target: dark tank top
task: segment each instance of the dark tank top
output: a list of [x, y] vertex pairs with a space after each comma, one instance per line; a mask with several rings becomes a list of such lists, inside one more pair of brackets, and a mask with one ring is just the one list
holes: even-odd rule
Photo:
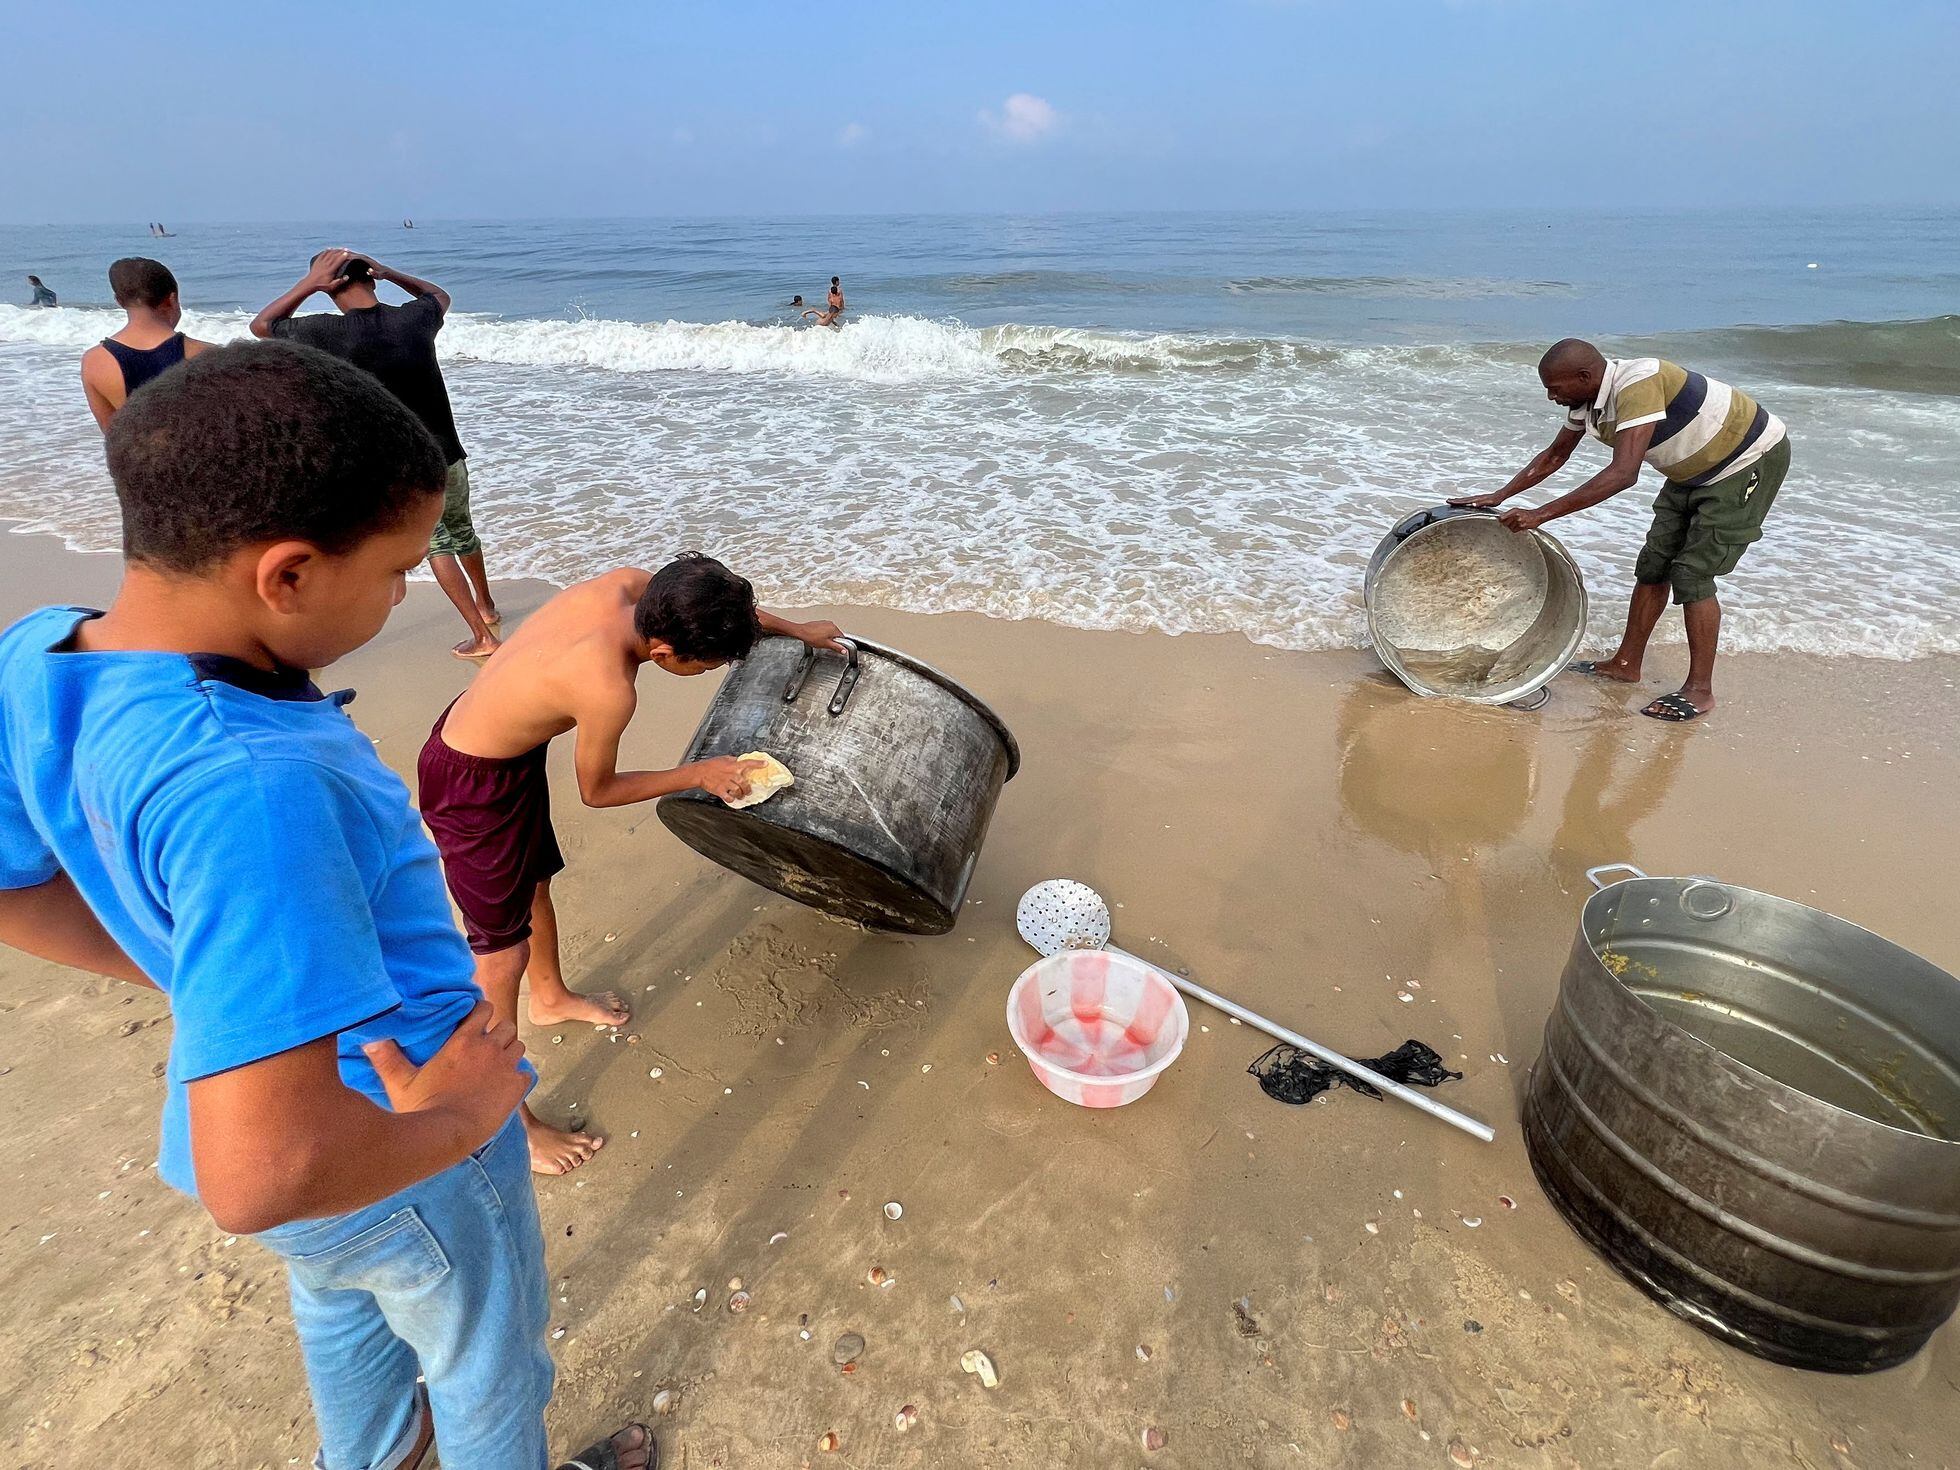
[[126, 395], [131, 394], [169, 368], [183, 362], [185, 355], [185, 340], [182, 333], [177, 333], [152, 349], [136, 349], [111, 339], [104, 339], [102, 344], [119, 364], [125, 384]]

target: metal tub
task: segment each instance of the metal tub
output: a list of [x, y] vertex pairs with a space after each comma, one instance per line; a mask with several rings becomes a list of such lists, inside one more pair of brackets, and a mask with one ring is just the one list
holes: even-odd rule
[[1860, 927], [1803, 905], [1703, 878], [1603, 878], [1619, 866], [1589, 873], [1594, 883], [1527, 1089], [1523, 1132], [1536, 1177], [1567, 1220], [1621, 1272], [1675, 1314], [1752, 1353], [1784, 1364], [1843, 1373], [1879, 1370], [1910, 1358], [1955, 1309], [1960, 1281], [1960, 980]]
[[1570, 662], [1584, 636], [1589, 602], [1577, 565], [1556, 539], [1544, 532], [1512, 533], [1489, 511], [1437, 506], [1407, 515], [1378, 545], [1365, 575], [1364, 592], [1370, 638], [1382, 662], [1414, 692], [1496, 704], [1523, 700], [1543, 687]]
[[766, 638], [728, 674], [694, 735], [685, 761], [766, 750], [793, 771], [795, 784], [758, 806], [735, 811], [703, 791], [664, 796], [655, 807], [662, 822], [695, 851], [757, 883], [842, 918], [880, 929], [925, 934], [946, 933], [955, 923], [1001, 788], [1019, 769], [1019, 746], [996, 714], [951, 678], [898, 651], [861, 638], [847, 638], [848, 654], [817, 653], [791, 638]]

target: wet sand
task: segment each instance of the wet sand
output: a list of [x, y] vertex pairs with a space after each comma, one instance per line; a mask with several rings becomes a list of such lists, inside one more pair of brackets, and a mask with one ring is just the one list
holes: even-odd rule
[[[648, 807], [593, 813], [577, 806], [565, 742], [553, 755], [568, 870], [557, 885], [571, 983], [630, 992], [637, 1042], [578, 1027], [530, 1033], [545, 1116], [584, 1116], [610, 1140], [592, 1166], [539, 1187], [553, 1289], [557, 1443], [568, 1447], [677, 1393], [659, 1428], [670, 1466], [1448, 1466], [1453, 1445], [1488, 1467], [1937, 1466], [1960, 1462], [1960, 1334], [1950, 1325], [1908, 1366], [1859, 1380], [1777, 1369], [1724, 1346], [1650, 1305], [1568, 1231], [1535, 1188], [1516, 1111], [1594, 864], [1710, 874], [1827, 908], [1960, 971], [1960, 915], [1950, 901], [1960, 789], [1960, 659], [1895, 663], [1774, 656], [1725, 660], [1717, 715], [1683, 730], [1632, 717], [1633, 707], [1679, 682], [1683, 650], [1659, 649], [1644, 694], [1567, 677], [1538, 715], [1415, 700], [1360, 653], [1285, 654], [1230, 637], [1155, 637], [863, 610], [838, 621], [947, 668], [995, 706], [1023, 744], [958, 929], [941, 939], [888, 939], [841, 926], [710, 866], [673, 841]], [[158, 998], [0, 952], [0, 1460], [35, 1467], [96, 1465], [106, 1445], [160, 1465], [286, 1466], [314, 1445], [280, 1274], [269, 1255], [222, 1234], [151, 1172], [169, 1024]], [[1195, 1006], [1185, 1055], [1136, 1106], [1089, 1114], [1045, 1094], [1009, 1045], [1004, 992], [1031, 957], [1012, 927], [1018, 894], [1048, 876], [1076, 876], [1110, 896], [1119, 941], [1355, 1055], [1423, 1038], [1467, 1074], [1437, 1095], [1498, 1128], [1485, 1146], [1407, 1108], [1340, 1090], [1300, 1109], [1269, 1101], [1245, 1072], [1265, 1040]], [[350, 712], [400, 771], [470, 671], [447, 655], [454, 615], [422, 585], [378, 639], [326, 677], [361, 692]], [[117, 566], [34, 537], [0, 536], [0, 618], [42, 602], [105, 599]], [[713, 690], [649, 670], [623, 760], [670, 764]], [[958, 1367], [966, 1348], [990, 1352], [1003, 1381], [990, 1392]], [[831, 1365], [831, 1342], [851, 1330], [868, 1343], [853, 1374]], [[547, 589], [514, 583], [506, 606], [520, 615]], [[735, 1276], [753, 1296], [746, 1315], [724, 1309]]]

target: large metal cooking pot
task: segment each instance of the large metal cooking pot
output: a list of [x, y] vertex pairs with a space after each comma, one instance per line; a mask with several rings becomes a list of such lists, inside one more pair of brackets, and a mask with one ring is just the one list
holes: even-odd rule
[[1393, 528], [1374, 551], [1363, 583], [1370, 639], [1383, 663], [1414, 692], [1496, 704], [1522, 701], [1543, 687], [1571, 661], [1585, 633], [1588, 603], [1579, 569], [1559, 542], [1544, 531], [1512, 533], [1488, 510], [1438, 506], [1411, 513]]
[[1621, 1272], [1675, 1314], [1759, 1356], [1798, 1367], [1844, 1372], [1881, 1370], [1913, 1355], [1960, 1301], [1960, 979], [1853, 924], [1800, 904], [1704, 878], [1654, 878], [1617, 864], [1597, 870], [1527, 1093], [1523, 1133], [1538, 1180], [1569, 1222]]
[[681, 840], [712, 860], [764, 886], [832, 914], [880, 929], [935, 935], [953, 928], [1000, 791], [1019, 768], [1019, 746], [996, 714], [951, 678], [906, 655], [862, 638], [846, 638], [847, 654], [817, 653], [794, 639], [766, 638], [728, 674], [691, 741], [686, 761], [765, 750], [791, 769], [796, 783], [761, 805], [736, 811], [700, 790], [670, 795], [656, 803], [659, 817]]

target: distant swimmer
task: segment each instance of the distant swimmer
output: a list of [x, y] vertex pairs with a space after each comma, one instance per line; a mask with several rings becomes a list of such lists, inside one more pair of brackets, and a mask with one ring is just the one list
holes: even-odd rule
[[1643, 461], [1664, 476], [1645, 544], [1634, 565], [1635, 584], [1621, 646], [1609, 660], [1576, 662], [1573, 671], [1624, 683], [1639, 683], [1645, 648], [1670, 596], [1683, 608], [1691, 663], [1682, 689], [1651, 701], [1641, 713], [1668, 722], [1691, 722], [1716, 706], [1711, 683], [1722, 617], [1715, 580], [1733, 571], [1750, 545], [1762, 537], [1762, 525], [1790, 465], [1790, 446], [1783, 423], [1740, 390], [1658, 358], [1608, 359], [1588, 342], [1566, 338], [1544, 353], [1538, 373], [1550, 399], [1567, 410], [1565, 423], [1551, 444], [1497, 492], [1452, 500], [1451, 505], [1493, 508], [1561, 470], [1587, 432], [1613, 449], [1611, 462], [1572, 491], [1536, 509], [1503, 511], [1502, 523], [1519, 533], [1599, 503], [1635, 485]]
[[841, 288], [839, 277], [833, 276], [830, 280], [828, 295], [828, 309], [835, 315], [840, 315], [844, 312], [846, 303], [844, 294]]
[[114, 298], [127, 314], [126, 326], [82, 355], [82, 380], [89, 407], [105, 435], [115, 415], [133, 392], [174, 366], [209, 349], [212, 344], [186, 337], [178, 328], [182, 316], [178, 284], [168, 267], [148, 258], [124, 258], [113, 263], [107, 275]]
[[407, 219], [405, 218], [403, 222], [403, 229], [412, 229], [415, 227], [412, 219]]
[[31, 307], [38, 308], [55, 308], [58, 304], [56, 294], [44, 284], [38, 276], [29, 273], [26, 278], [32, 290]]

